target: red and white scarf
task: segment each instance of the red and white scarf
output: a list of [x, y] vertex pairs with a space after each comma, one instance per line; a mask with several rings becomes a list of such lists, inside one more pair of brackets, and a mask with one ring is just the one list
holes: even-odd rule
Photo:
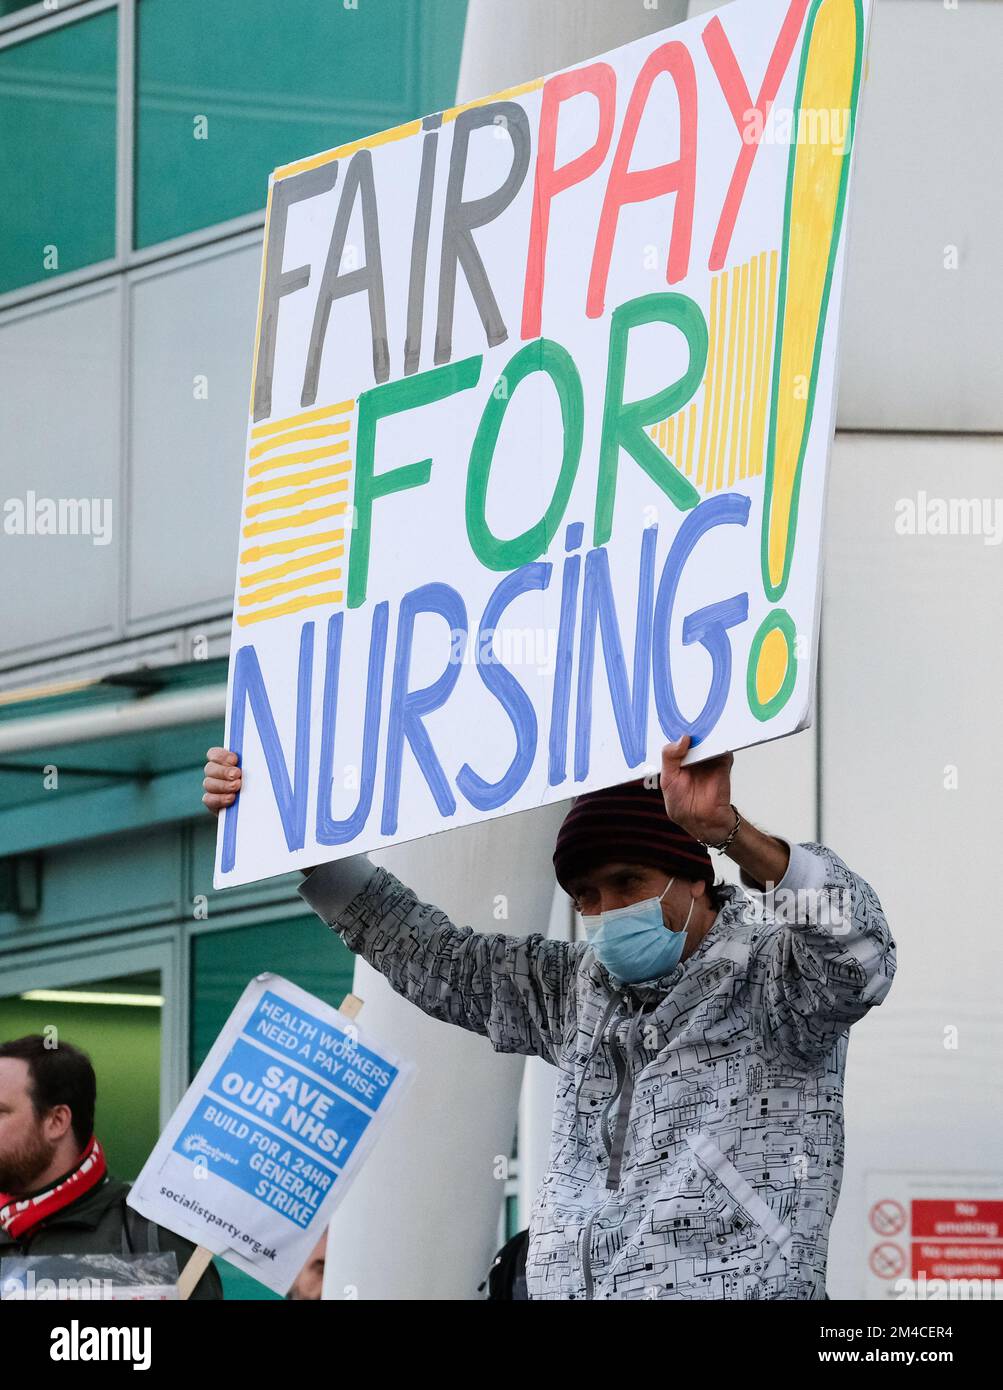
[[0, 1227], [13, 1239], [18, 1240], [40, 1223], [76, 1201], [104, 1178], [107, 1168], [104, 1152], [93, 1135], [74, 1169], [51, 1187], [26, 1197], [0, 1193]]

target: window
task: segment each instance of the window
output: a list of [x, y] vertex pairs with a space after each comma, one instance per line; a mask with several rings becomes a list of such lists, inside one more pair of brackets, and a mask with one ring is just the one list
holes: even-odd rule
[[116, 180], [116, 12], [113, 8], [0, 50], [0, 145], [4, 192], [3, 254], [0, 258], [0, 293], [108, 259], [115, 255]]
[[357, 7], [338, 0], [213, 0], [140, 0], [137, 11], [135, 203], [135, 245], [140, 248], [264, 208], [269, 174], [276, 166], [422, 115], [453, 102], [467, 0], [436, 0], [434, 11], [411, 0], [358, 0]]
[[[279, 165], [445, 107], [453, 103], [468, 0], [435, 0], [434, 7], [406, 0], [188, 0], [136, 0], [134, 29], [127, 22], [121, 33], [131, 50], [118, 55], [119, 6], [112, 2], [80, 19], [56, 9], [39, 18], [32, 0], [30, 29], [14, 23], [0, 32], [0, 147], [5, 191], [4, 230], [0, 243], [0, 295], [111, 260], [123, 270], [134, 252], [264, 210], [269, 173]], [[118, 131], [127, 137], [132, 123], [132, 179], [118, 185]], [[117, 81], [119, 60], [135, 77], [134, 109], [128, 111]], [[0, 0], [0, 20], [27, 7], [16, 0]], [[131, 245], [116, 243], [118, 223], [131, 227]]]

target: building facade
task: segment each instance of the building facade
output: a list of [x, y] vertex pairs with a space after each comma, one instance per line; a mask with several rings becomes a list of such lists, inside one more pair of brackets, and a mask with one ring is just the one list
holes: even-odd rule
[[[212, 888], [214, 828], [198, 807], [204, 749], [221, 739], [232, 584], [267, 174], [275, 165], [452, 103], [551, 70], [685, 17], [672, 0], [328, 0], [57, 0], [43, 4], [0, 3], [0, 138], [8, 162], [0, 263], [0, 463], [4, 520], [0, 551], [0, 1035], [52, 1023], [87, 1044], [115, 1082], [103, 1090], [111, 1161], [129, 1178], [250, 975], [273, 969], [336, 1002], [351, 987], [353, 961], [304, 909], [290, 877], [216, 895]], [[874, 1176], [940, 1175], [959, 1192], [977, 1180], [1000, 1181], [1001, 1110], [987, 1105], [1000, 1052], [999, 937], [985, 913], [985, 869], [995, 865], [1003, 750], [995, 704], [1003, 669], [996, 633], [1003, 604], [1003, 550], [991, 519], [1003, 508], [1003, 357], [997, 344], [1003, 292], [997, 261], [1003, 226], [993, 114], [1003, 18], [998, 0], [878, 0], [874, 10], [850, 234], [837, 433], [830, 476], [818, 702], [812, 730], [738, 755], [735, 792], [744, 814], [778, 835], [828, 843], [877, 888], [899, 943], [900, 971], [888, 1004], [854, 1030], [847, 1073], [847, 1170], [831, 1243], [829, 1289], [834, 1298], [874, 1297], [868, 1196]], [[521, 1182], [511, 1219], [523, 1222], [544, 1151], [552, 1080], [531, 1066], [523, 1093]], [[262, 1295], [228, 1275], [231, 1294]], [[461, 890], [444, 870], [442, 898]]]

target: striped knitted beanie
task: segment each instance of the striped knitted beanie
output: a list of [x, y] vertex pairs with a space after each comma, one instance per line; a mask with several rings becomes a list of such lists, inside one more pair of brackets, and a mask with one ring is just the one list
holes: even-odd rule
[[568, 881], [602, 864], [616, 861], [650, 866], [692, 881], [703, 879], [709, 886], [714, 882], [714, 872], [709, 853], [702, 844], [668, 817], [660, 786], [646, 787], [643, 779], [579, 795], [564, 820], [558, 834], [553, 860], [558, 883], [568, 892]]

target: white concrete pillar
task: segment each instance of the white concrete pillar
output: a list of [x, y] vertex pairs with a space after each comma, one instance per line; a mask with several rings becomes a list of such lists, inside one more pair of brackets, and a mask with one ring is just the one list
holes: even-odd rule
[[[330, 1299], [473, 1299], [495, 1251], [505, 1169], [514, 1136], [524, 1058], [495, 1053], [486, 1039], [434, 1020], [391, 991], [383, 977], [358, 958], [353, 989], [366, 1002], [359, 1022], [389, 1047], [417, 1064], [415, 1081], [331, 1223], [324, 1296]], [[557, 830], [567, 806], [558, 804], [442, 833], [371, 855], [373, 860], [391, 870], [423, 900], [443, 908], [457, 925], [516, 934], [548, 930], [554, 887], [552, 855]]]
[[[381, 1040], [418, 1064], [417, 1080], [331, 1223], [324, 1291], [325, 1299], [474, 1298], [495, 1249], [504, 1182], [497, 1174], [510, 1152], [518, 1110], [524, 1059], [495, 1054], [486, 1040], [434, 1021], [391, 992], [385, 981], [360, 960], [356, 965], [355, 990], [366, 1002], [361, 1021]], [[459, 829], [372, 855], [427, 900], [443, 908], [458, 924], [515, 934], [548, 930], [556, 904], [551, 853], [567, 802]], [[456, 100], [469, 100], [574, 63], [679, 21], [686, 14], [683, 0], [470, 0]], [[556, 1072], [542, 1062], [532, 1065], [525, 1115], [523, 1209], [543, 1170]], [[508, 898], [508, 919], [494, 917], [497, 895]]]

